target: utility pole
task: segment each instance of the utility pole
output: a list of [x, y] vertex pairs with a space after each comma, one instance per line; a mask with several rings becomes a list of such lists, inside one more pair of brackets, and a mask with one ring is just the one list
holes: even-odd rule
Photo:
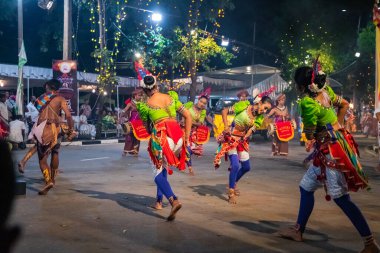
[[72, 0], [64, 0], [64, 21], [63, 42], [63, 60], [71, 60], [72, 58]]
[[23, 1], [21, 0], [16, 1], [18, 2], [18, 52], [20, 52], [23, 39]]

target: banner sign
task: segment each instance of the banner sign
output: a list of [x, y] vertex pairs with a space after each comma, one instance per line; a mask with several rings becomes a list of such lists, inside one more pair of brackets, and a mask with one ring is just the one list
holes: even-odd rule
[[53, 77], [61, 82], [62, 86], [59, 90], [59, 95], [63, 96], [66, 99], [68, 107], [72, 115], [78, 115], [79, 113], [77, 110], [78, 97], [77, 76], [77, 62], [70, 60], [53, 60]]

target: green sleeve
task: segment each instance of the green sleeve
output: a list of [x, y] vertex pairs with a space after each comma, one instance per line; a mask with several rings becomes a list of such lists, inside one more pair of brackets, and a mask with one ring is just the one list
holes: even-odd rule
[[303, 124], [304, 124], [304, 127], [313, 127], [317, 126], [317, 122], [318, 116], [320, 112], [320, 105], [313, 99], [307, 96], [307, 97], [302, 98], [299, 105]]
[[169, 91], [168, 94], [173, 100], [175, 105], [175, 110], [178, 111], [183, 105], [180, 101], [178, 95], [175, 91]]
[[185, 102], [184, 107], [187, 109], [189, 109], [193, 107], [194, 103], [191, 101], [190, 101], [186, 103]]
[[329, 85], [326, 85], [325, 89], [330, 98], [330, 99], [333, 104], [335, 104], [337, 99], [337, 95], [335, 93]]
[[202, 124], [205, 120], [206, 114], [206, 110], [202, 110], [200, 114], [200, 120], [199, 120]]
[[138, 102], [137, 104], [136, 102], [136, 107], [138, 112], [141, 119], [142, 120], [146, 122], [147, 120], [148, 122], [149, 116], [149, 108], [146, 104], [142, 102]]
[[250, 102], [248, 101], [240, 101], [236, 103], [233, 106], [233, 111], [235, 112], [235, 116], [236, 115], [240, 113], [246, 109], [250, 104]]
[[254, 121], [254, 126], [257, 128], [261, 127], [262, 123], [263, 125], [264, 120], [264, 116], [265, 115], [261, 114], [257, 116]]

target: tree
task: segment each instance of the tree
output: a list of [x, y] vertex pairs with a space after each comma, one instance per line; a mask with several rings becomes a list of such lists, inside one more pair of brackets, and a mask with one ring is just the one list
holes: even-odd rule
[[133, 34], [128, 35], [123, 46], [127, 49], [123, 56], [126, 59], [134, 59], [137, 52], [141, 54], [144, 59], [144, 63], [145, 67], [151, 71], [156, 75], [160, 76], [161, 79], [166, 77], [168, 73], [167, 72], [168, 65], [171, 65], [171, 53], [173, 46], [173, 42], [170, 38], [166, 37], [162, 34], [162, 28], [158, 26], [149, 28], [144, 31]]
[[323, 71], [328, 74], [333, 73], [336, 63], [336, 61], [332, 53], [333, 43], [328, 41], [333, 41], [331, 35], [321, 26], [318, 27], [318, 24], [313, 24], [305, 23], [298, 21], [295, 25], [291, 25], [281, 40], [280, 46], [283, 57], [283, 75], [286, 80], [291, 80], [295, 69], [301, 66], [307, 65], [311, 66], [318, 55], [323, 68]]
[[358, 60], [356, 72], [356, 77], [355, 86], [358, 87], [358, 95], [364, 103], [368, 104], [373, 107], [374, 105], [375, 81], [375, 45], [376, 41], [375, 36], [375, 26], [370, 22], [367, 26], [360, 31], [358, 38], [358, 47], [361, 54], [360, 58]]
[[[187, 29], [184, 30], [179, 28], [175, 28], [175, 39], [180, 47], [180, 51], [174, 58], [174, 65], [188, 71], [186, 71], [191, 80], [190, 89], [190, 100], [193, 101], [195, 99], [197, 83], [196, 83], [198, 67], [201, 67], [207, 70], [209, 69], [210, 58], [220, 57], [225, 64], [229, 64], [234, 55], [230, 53], [225, 49], [218, 45], [215, 40], [215, 33], [216, 35], [221, 24], [217, 21], [224, 16], [225, 9], [233, 9], [234, 6], [231, 0], [210, 1], [196, 0], [192, 0], [189, 5], [188, 10], [188, 20]], [[199, 25], [204, 23], [207, 28], [208, 22], [212, 22], [213, 29], [212, 33], [199, 29]]]
[[180, 49], [176, 55], [174, 55], [174, 65], [188, 71], [188, 75], [191, 79], [190, 92], [190, 99], [192, 102], [195, 98], [196, 92], [196, 87], [197, 71], [199, 67], [201, 67], [208, 71], [211, 68], [209, 64], [212, 58], [219, 57], [226, 64], [230, 64], [232, 58], [233, 60], [234, 55], [226, 50], [226, 48], [219, 46], [211, 34], [199, 29], [191, 31], [189, 37], [184, 31], [179, 28], [175, 29], [176, 39], [180, 46]]

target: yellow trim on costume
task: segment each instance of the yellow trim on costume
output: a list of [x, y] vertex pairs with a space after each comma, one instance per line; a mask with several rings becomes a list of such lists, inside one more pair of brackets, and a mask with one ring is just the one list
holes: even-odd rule
[[287, 142], [293, 139], [294, 137], [294, 129], [295, 128], [291, 127], [291, 134], [292, 132], [291, 136], [290, 136], [287, 138], [281, 138], [278, 133], [278, 129], [276, 126], [276, 131], [277, 137], [280, 141], [285, 142]]

